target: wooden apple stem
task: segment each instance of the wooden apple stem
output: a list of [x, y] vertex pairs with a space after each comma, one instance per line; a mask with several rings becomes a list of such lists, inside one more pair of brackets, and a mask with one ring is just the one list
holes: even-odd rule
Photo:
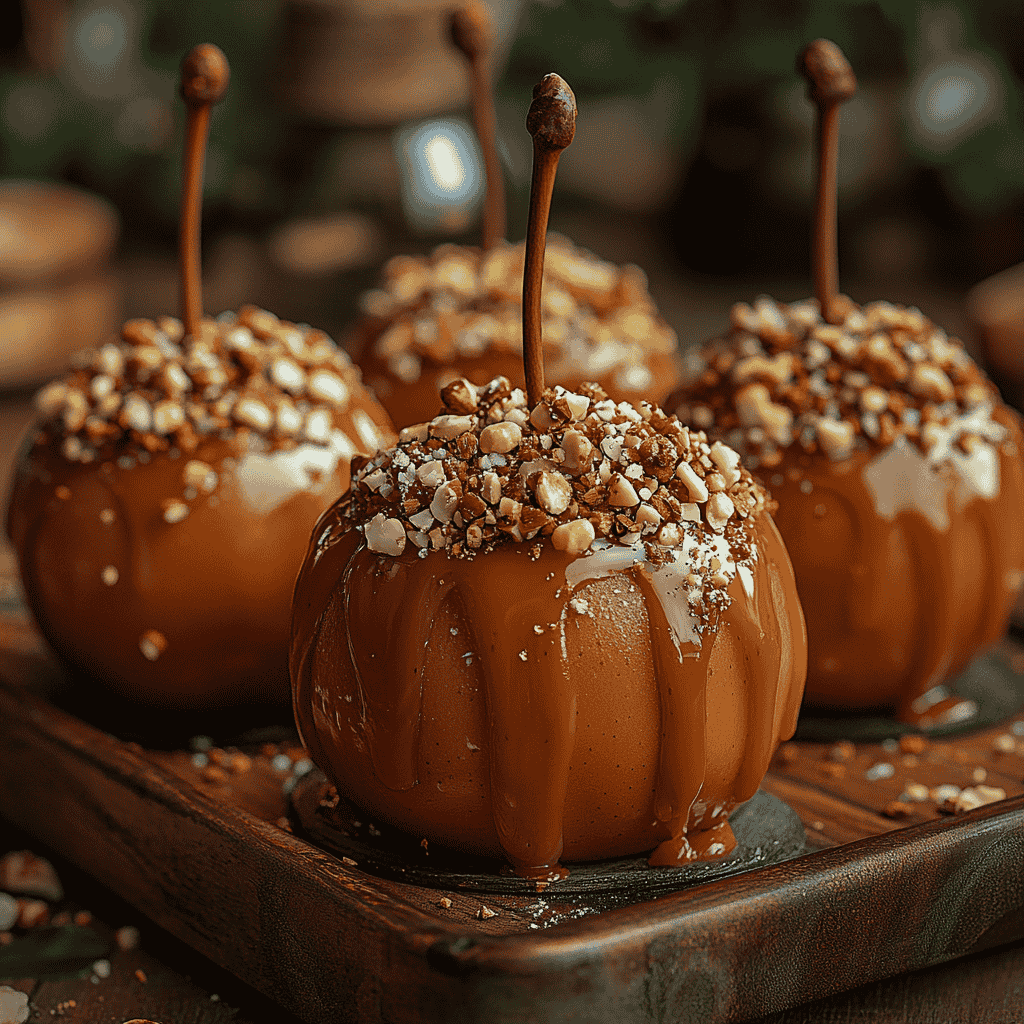
[[837, 309], [838, 284], [837, 231], [837, 167], [840, 105], [855, 94], [857, 85], [852, 69], [839, 47], [828, 39], [816, 39], [800, 53], [797, 65], [799, 72], [807, 79], [809, 98], [817, 105], [817, 186], [815, 218], [812, 234], [812, 261], [815, 290], [824, 320], [833, 324], [841, 322], [842, 318]]
[[473, 0], [452, 14], [450, 29], [452, 40], [467, 59], [470, 71], [474, 126], [484, 158], [486, 186], [482, 233], [482, 248], [487, 252], [506, 235], [506, 213], [503, 177], [496, 144], [496, 117], [493, 93], [487, 64], [491, 48], [492, 35], [488, 8], [478, 0]]
[[557, 74], [548, 74], [535, 86], [526, 124], [534, 142], [534, 150], [529, 215], [526, 238], [523, 295], [523, 354], [528, 401], [531, 407], [538, 403], [545, 389], [542, 328], [542, 288], [546, 233], [555, 178], [560, 153], [573, 141], [577, 111], [575, 97], [569, 86]]
[[181, 310], [186, 335], [194, 335], [198, 332], [203, 313], [200, 244], [203, 177], [211, 107], [223, 97], [227, 89], [230, 76], [229, 67], [224, 53], [213, 44], [199, 44], [184, 58], [181, 70], [181, 93], [188, 110], [181, 207], [179, 243]]

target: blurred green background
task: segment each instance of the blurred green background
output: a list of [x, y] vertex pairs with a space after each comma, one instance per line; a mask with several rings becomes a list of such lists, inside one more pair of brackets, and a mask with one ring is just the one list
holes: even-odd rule
[[[490, 0], [501, 34], [497, 88], [502, 148], [509, 180], [511, 238], [523, 233], [531, 154], [523, 123], [533, 83], [556, 69], [576, 90], [580, 108], [578, 136], [560, 168], [558, 209], [637, 229], [684, 272], [714, 276], [807, 275], [813, 112], [794, 68], [795, 55], [809, 39], [827, 35], [845, 50], [861, 82], [858, 96], [843, 110], [840, 179], [843, 266], [853, 277], [882, 280], [903, 273], [963, 287], [1021, 258], [1024, 193], [1024, 129], [1021, 116], [1024, 61], [1017, 0], [921, 2], [873, 0]], [[383, 253], [431, 245], [445, 235], [473, 241], [476, 224], [463, 215], [423, 226], [399, 200], [403, 170], [394, 156], [394, 133], [418, 118], [467, 113], [460, 63], [425, 52], [434, 38], [421, 28], [451, 5], [420, 0], [21, 0], [0, 12], [0, 174], [67, 181], [109, 198], [122, 214], [124, 252], [173, 250], [184, 110], [175, 95], [180, 56], [201, 39], [218, 43], [230, 57], [233, 79], [227, 99], [215, 112], [207, 168], [206, 235], [265, 239], [290, 220], [348, 210], [368, 219], [381, 242], [330, 265], [353, 271], [352, 288], [364, 286]], [[362, 57], [357, 68], [330, 49], [334, 39]]]

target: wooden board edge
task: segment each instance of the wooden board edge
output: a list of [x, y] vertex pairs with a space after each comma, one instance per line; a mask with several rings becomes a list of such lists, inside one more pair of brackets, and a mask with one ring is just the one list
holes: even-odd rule
[[900, 829], [680, 893], [644, 905], [642, 918], [633, 907], [606, 912], [599, 925], [585, 918], [538, 937], [438, 939], [427, 955], [437, 969], [474, 991], [471, 1002], [482, 1020], [511, 1024], [527, 1016], [538, 1024], [572, 1019], [619, 1022], [700, 1018], [709, 1022], [744, 1020], [1024, 937], [1024, 796], [963, 815]]

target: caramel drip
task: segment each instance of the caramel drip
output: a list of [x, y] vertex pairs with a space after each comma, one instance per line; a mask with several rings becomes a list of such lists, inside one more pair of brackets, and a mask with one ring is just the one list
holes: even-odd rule
[[[400, 792], [417, 784], [418, 739], [421, 720], [422, 682], [426, 650], [435, 616], [454, 583], [412, 571], [406, 563], [395, 561], [388, 568], [394, 572], [382, 572], [368, 553], [361, 558], [358, 552], [350, 558], [342, 576], [347, 645], [362, 704], [362, 719], [375, 772], [387, 787]], [[389, 601], [380, 601], [376, 594], [381, 585], [397, 590]], [[362, 624], [379, 619], [378, 630], [364, 630]]]
[[[534, 561], [526, 545], [511, 545], [474, 560], [456, 560], [436, 552], [421, 560], [412, 549], [395, 558], [369, 553], [358, 531], [332, 536], [342, 523], [333, 512], [322, 518], [296, 587], [291, 660], [297, 723], [313, 758], [328, 770], [344, 770], [348, 748], [368, 753], [378, 782], [395, 792], [416, 786], [425, 726], [421, 682], [436, 615], [449, 594], [464, 613], [485, 702], [490, 811], [499, 846], [518, 874], [536, 878], [558, 872], [567, 812], [566, 802], [580, 724], [580, 674], [567, 663], [564, 626], [570, 600], [598, 578], [609, 575], [634, 579], [645, 602], [660, 720], [653, 803], [657, 825], [649, 842], [662, 841], [650, 863], [670, 864], [729, 851], [734, 843], [725, 820], [702, 826], [691, 845], [688, 829], [708, 771], [708, 676], [717, 634], [711, 626], [704, 631], [701, 647], [677, 641], [649, 570], [637, 567], [598, 572], [569, 587], [564, 578], [572, 558], [549, 549]], [[803, 669], [802, 656], [769, 650], [779, 643], [800, 643], [790, 627], [769, 625], [793, 613], [772, 608], [779, 595], [771, 584], [772, 566], [764, 560], [756, 566], [754, 599], [747, 598], [738, 579], [733, 582], [727, 620], [746, 655], [734, 684], [746, 690], [749, 751], [735, 779], [716, 779], [715, 791], [753, 795], [779, 738], [780, 720], [794, 725]], [[353, 677], [361, 705], [361, 736], [354, 739], [334, 703]], [[328, 636], [329, 609], [343, 601], [344, 648]], [[736, 798], [716, 796], [716, 815], [736, 804]], [[784, 715], [779, 707], [782, 688], [790, 695]], [[677, 600], [688, 600], [682, 586]], [[349, 659], [351, 672], [338, 659]]]
[[[571, 760], [576, 738], [578, 689], [562, 657], [560, 629], [550, 627], [560, 619], [561, 608], [552, 620], [551, 611], [556, 602], [557, 580], [538, 588], [534, 565], [524, 552], [498, 551], [488, 557], [501, 559], [503, 586], [495, 586], [495, 578], [469, 563], [469, 572], [460, 573], [459, 586], [483, 669], [490, 734], [490, 769], [492, 812], [499, 840], [517, 874], [529, 876], [547, 873], [558, 864], [563, 848], [564, 808]], [[523, 772], [523, 764], [542, 765], [546, 785], [536, 786], [533, 772]], [[532, 626], [547, 627], [538, 635]]]
[[[728, 628], [733, 629], [743, 661], [741, 674], [747, 685], [747, 728], [744, 757], [735, 783], [739, 802], [748, 799], [756, 792], [764, 774], [763, 766], [769, 762], [777, 744], [778, 701], [783, 667], [778, 635], [766, 637], [765, 631], [749, 614], [729, 615]], [[773, 617], [768, 619], [777, 635], [777, 628]], [[754, 606], [759, 603], [755, 594]]]
[[709, 627], [701, 647], [685, 651], [676, 646], [665, 612], [647, 571], [638, 568], [634, 575], [646, 600], [651, 645], [659, 694], [661, 720], [659, 762], [655, 794], [655, 812], [657, 819], [668, 827], [669, 845], [686, 832], [690, 810], [704, 785], [706, 770], [707, 691], [706, 682], [714, 632]]

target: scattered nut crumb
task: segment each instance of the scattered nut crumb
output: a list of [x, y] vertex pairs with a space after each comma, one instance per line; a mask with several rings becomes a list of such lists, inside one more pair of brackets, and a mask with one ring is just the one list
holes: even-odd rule
[[214, 764], [209, 764], [200, 770], [199, 774], [201, 779], [205, 782], [216, 785], [221, 785], [227, 782], [228, 778], [228, 773], [222, 768]]
[[800, 752], [798, 744], [789, 742], [783, 744], [779, 749], [779, 760], [784, 766], [788, 766], [796, 762], [800, 756]]
[[927, 740], [923, 736], [916, 734], [908, 734], [899, 738], [899, 747], [902, 752], [909, 754], [921, 754], [927, 748]]
[[47, 924], [50, 914], [48, 905], [41, 900], [29, 899], [19, 899], [18, 927], [29, 929]]
[[0, 1023], [5, 1024], [22, 1024], [29, 1019], [29, 1000], [28, 995], [3, 984], [0, 988]]
[[439, 902], [441, 907], [445, 909], [449, 909], [452, 905], [452, 900], [447, 897], [441, 897]]
[[992, 742], [992, 749], [998, 753], [1010, 754], [1015, 752], [1016, 744], [1014, 737], [1009, 733], [1004, 733], [996, 736]]
[[63, 890], [57, 874], [50, 862], [26, 850], [7, 853], [0, 860], [0, 888], [7, 892], [21, 895], [36, 896], [52, 901], [57, 901], [63, 898]]
[[477, 918], [480, 920], [485, 920], [497, 916], [497, 912], [484, 905], [481, 905], [477, 912]]
[[916, 802], [926, 802], [929, 798], [929, 791], [928, 787], [920, 783], [914, 782], [908, 782], [904, 791], [905, 796], [910, 800]]
[[895, 819], [901, 819], [909, 817], [913, 812], [913, 807], [909, 804], [898, 800], [894, 800], [887, 804], [882, 813], [887, 817]]
[[960, 794], [960, 787], [950, 784], [944, 784], [931, 789], [929, 794], [932, 801], [939, 805], [943, 804], [947, 801], [955, 801]]
[[850, 740], [840, 740], [829, 749], [827, 755], [833, 762], [844, 763], [848, 762], [854, 758], [856, 754], [856, 747]]

